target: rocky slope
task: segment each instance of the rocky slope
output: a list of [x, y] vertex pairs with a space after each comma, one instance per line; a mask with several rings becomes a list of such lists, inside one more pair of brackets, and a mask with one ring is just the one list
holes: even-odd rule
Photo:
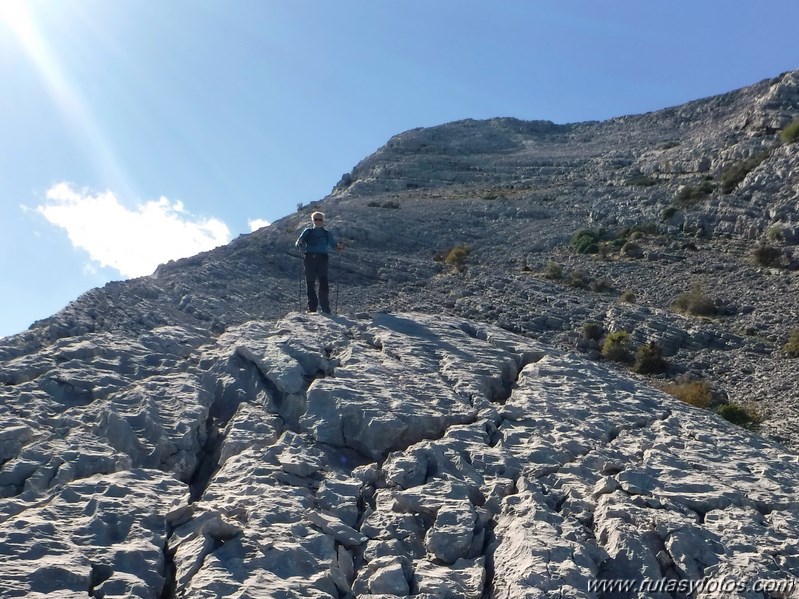
[[497, 328], [450, 317], [403, 314], [329, 318], [294, 314], [276, 322], [250, 321], [215, 337], [187, 327], [162, 327], [137, 337], [102, 333], [57, 342], [31, 360], [23, 357], [7, 365], [17, 383], [3, 387], [0, 553], [5, 597], [335, 597], [354, 596], [487, 597], [604, 596], [594, 585], [613, 580], [666, 580], [702, 583], [699, 596], [760, 597], [760, 584], [792, 596], [799, 568], [799, 521], [794, 490], [799, 481], [799, 458], [776, 445], [576, 355], [564, 353]]
[[[783, 350], [789, 331], [799, 328], [796, 264], [799, 217], [799, 144], [782, 141], [779, 133], [799, 116], [799, 71], [731, 93], [652, 113], [598, 122], [564, 125], [503, 119], [458, 122], [399, 134], [345, 176], [318, 206], [348, 249], [333, 261], [335, 319], [303, 317], [300, 262], [291, 245], [311, 210], [303, 210], [217, 250], [161, 266], [153, 275], [92, 290], [52, 317], [0, 343], [0, 571], [9, 596], [202, 597], [405, 595], [472, 597], [631, 596], [591, 587], [598, 581], [627, 578], [709, 582], [696, 596], [795, 597], [787, 587], [767, 594], [745, 584], [732, 595], [712, 586], [723, 579], [792, 581], [796, 574], [796, 500], [799, 393], [795, 359]], [[719, 403], [750, 404], [765, 417], [757, 436], [654, 389], [669, 380], [703, 380]], [[589, 331], [628, 332], [631, 349], [655, 342], [669, 362], [666, 373], [645, 377], [602, 357]], [[680, 314], [672, 303], [697, 284], [716, 312], [711, 318]], [[598, 254], [578, 253], [569, 240], [583, 228], [595, 235]], [[753, 260], [753, 250], [765, 244], [778, 256], [770, 266]], [[640, 590], [640, 596], [688, 596], [684, 590]]]

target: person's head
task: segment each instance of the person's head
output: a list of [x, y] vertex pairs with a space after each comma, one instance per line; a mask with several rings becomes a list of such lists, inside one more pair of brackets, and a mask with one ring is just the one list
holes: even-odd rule
[[323, 213], [316, 211], [317, 212], [313, 212], [311, 216], [315, 227], [319, 227], [323, 226], [324, 222], [324, 218], [325, 218]]

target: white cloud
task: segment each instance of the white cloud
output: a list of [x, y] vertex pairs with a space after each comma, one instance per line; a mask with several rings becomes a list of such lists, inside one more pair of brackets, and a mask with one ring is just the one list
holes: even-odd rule
[[251, 232], [253, 232], [263, 227], [268, 226], [271, 224], [269, 221], [262, 219], [251, 219], [247, 221]]
[[180, 201], [171, 202], [165, 197], [139, 205], [132, 210], [122, 205], [112, 192], [95, 193], [84, 190], [78, 192], [65, 182], [49, 188], [44, 204], [35, 207], [49, 222], [65, 230], [73, 246], [88, 252], [90, 258], [101, 266], [114, 268], [127, 278], [150, 274], [160, 264], [169, 260], [185, 257], [225, 244], [230, 240], [230, 231], [224, 222], [215, 218], [198, 218], [189, 213]]

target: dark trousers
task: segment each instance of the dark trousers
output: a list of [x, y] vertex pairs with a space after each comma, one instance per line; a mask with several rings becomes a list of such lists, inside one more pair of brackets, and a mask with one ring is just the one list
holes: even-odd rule
[[[305, 255], [304, 265], [307, 289], [308, 305], [308, 311], [316, 311], [319, 306], [323, 312], [330, 312], [329, 297], [328, 254], [309, 253]], [[319, 296], [317, 297], [315, 286], [318, 279], [319, 285]]]

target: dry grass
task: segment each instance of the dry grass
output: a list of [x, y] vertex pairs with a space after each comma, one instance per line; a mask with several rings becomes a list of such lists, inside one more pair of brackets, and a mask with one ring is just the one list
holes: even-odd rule
[[662, 390], [686, 403], [705, 409], [709, 408], [713, 400], [713, 394], [711, 389], [708, 384], [702, 381], [695, 381], [683, 383], [668, 383], [662, 386]]

